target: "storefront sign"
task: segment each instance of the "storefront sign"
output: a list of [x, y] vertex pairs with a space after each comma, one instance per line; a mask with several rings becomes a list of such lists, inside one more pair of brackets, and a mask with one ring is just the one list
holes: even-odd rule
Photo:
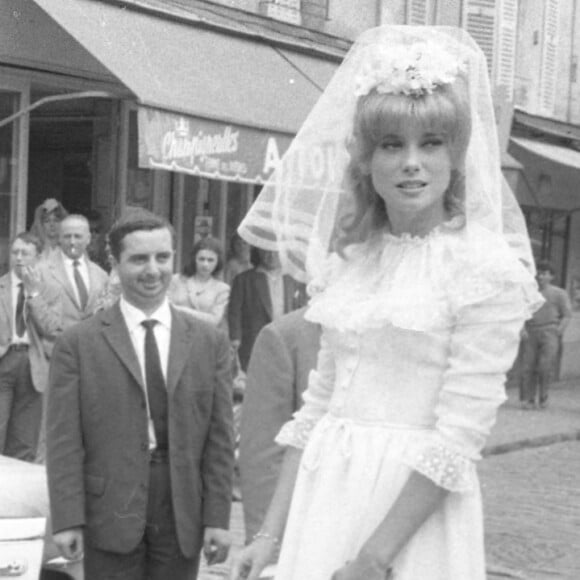
[[291, 142], [291, 137], [283, 134], [273, 134], [261, 130], [177, 115], [149, 108], [141, 107], [138, 112], [138, 124], [139, 168], [162, 169], [219, 179], [256, 183], [263, 183], [270, 175]]

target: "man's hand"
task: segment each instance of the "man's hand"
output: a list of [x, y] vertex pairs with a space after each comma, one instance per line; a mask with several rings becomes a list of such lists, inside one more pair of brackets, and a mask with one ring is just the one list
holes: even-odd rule
[[81, 528], [72, 528], [54, 534], [53, 539], [61, 554], [66, 560], [79, 560], [83, 558], [84, 551], [83, 532]]
[[203, 551], [209, 566], [223, 562], [227, 559], [231, 542], [231, 536], [228, 530], [217, 528], [207, 527], [204, 531], [204, 544]]
[[33, 294], [39, 291], [41, 283], [40, 274], [38, 268], [33, 265], [22, 267], [20, 276], [27, 294]]

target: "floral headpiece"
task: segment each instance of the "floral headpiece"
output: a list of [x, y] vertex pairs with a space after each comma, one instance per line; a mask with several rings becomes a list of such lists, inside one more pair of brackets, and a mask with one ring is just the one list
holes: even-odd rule
[[355, 91], [356, 96], [366, 95], [374, 89], [383, 94], [404, 94], [410, 96], [420, 96], [426, 93], [431, 93], [438, 86], [453, 83], [459, 74], [465, 71], [465, 64], [456, 57], [448, 52], [439, 45], [418, 42], [411, 45], [374, 48], [369, 58], [355, 79], [356, 86]]

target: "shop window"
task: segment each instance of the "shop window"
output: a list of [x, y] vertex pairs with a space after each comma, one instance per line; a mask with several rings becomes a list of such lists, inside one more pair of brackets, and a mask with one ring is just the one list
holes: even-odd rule
[[549, 260], [555, 269], [556, 274], [555, 279], [556, 284], [566, 288], [567, 281], [567, 269], [568, 245], [570, 225], [570, 215], [566, 212], [545, 208], [529, 207], [523, 206], [523, 210], [526, 220], [535, 260]]
[[[0, 274], [4, 274], [9, 269], [9, 245], [11, 236], [15, 234], [14, 230], [16, 218], [15, 214], [18, 184], [18, 161], [19, 157], [18, 144], [19, 122], [17, 121], [0, 127]], [[18, 108], [20, 97], [19, 93], [0, 91], [0, 119], [5, 118], [13, 114]]]

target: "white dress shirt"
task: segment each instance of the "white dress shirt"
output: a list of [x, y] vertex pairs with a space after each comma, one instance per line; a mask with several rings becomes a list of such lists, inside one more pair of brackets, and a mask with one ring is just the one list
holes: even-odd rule
[[[75, 260], [71, 259], [62, 252], [63, 261], [66, 273], [73, 289], [78, 303], [80, 304], [80, 298], [76, 282], [74, 276], [74, 269], [75, 271], [74, 262]], [[88, 266], [86, 258], [84, 256], [78, 259], [79, 265], [77, 268], [85, 284], [88, 294], [90, 291], [90, 278]]]
[[[157, 320], [158, 322], [153, 329], [159, 352], [162, 372], [166, 383], [169, 357], [171, 330], [171, 312], [167, 298], [163, 303], [149, 318], [140, 310], [129, 303], [121, 296], [120, 301], [120, 308], [129, 332], [134, 349], [137, 356], [145, 387], [146, 387], [145, 376], [145, 339], [146, 331], [141, 323], [146, 320]], [[149, 445], [150, 449], [154, 449], [156, 445], [154, 426], [150, 416], [147, 389], [145, 388], [145, 397], [147, 401]]]
[[[27, 329], [22, 337], [16, 335], [16, 313], [19, 290], [19, 284], [22, 282], [13, 272], [10, 277], [11, 279], [12, 317], [12, 344], [29, 344], [30, 341]], [[24, 308], [24, 315], [26, 320], [26, 311], [27, 305], [25, 299]]]

